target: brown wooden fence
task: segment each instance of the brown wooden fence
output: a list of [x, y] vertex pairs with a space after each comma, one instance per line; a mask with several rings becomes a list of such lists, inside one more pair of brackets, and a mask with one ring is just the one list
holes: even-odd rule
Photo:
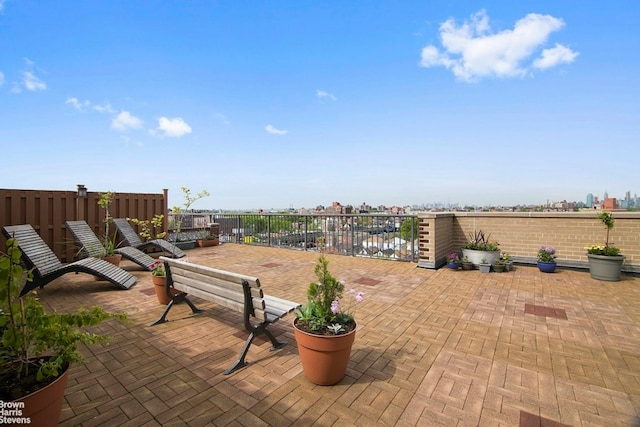
[[[72, 237], [65, 227], [65, 220], [85, 220], [99, 237], [104, 231], [105, 210], [97, 205], [101, 192], [87, 192], [86, 197], [81, 197], [77, 191], [24, 190], [0, 189], [0, 228], [9, 225], [31, 224], [62, 262], [69, 262], [73, 260], [79, 248], [75, 244]], [[167, 230], [167, 202], [168, 190], [164, 189], [162, 194], [127, 193], [115, 193], [110, 209], [110, 215], [115, 218], [124, 217], [138, 218], [143, 220], [150, 219], [157, 214], [165, 214], [164, 230]], [[0, 250], [5, 251], [5, 238], [3, 234], [0, 238]]]

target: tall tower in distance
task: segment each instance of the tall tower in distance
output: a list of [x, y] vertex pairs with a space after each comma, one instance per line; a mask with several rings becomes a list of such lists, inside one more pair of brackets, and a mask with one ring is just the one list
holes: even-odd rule
[[608, 198], [608, 194], [607, 190], [605, 190], [603, 199], [607, 200], [606, 199]]
[[586, 197], [586, 205], [588, 208], [592, 208], [594, 204], [594, 197], [592, 193], [588, 193]]

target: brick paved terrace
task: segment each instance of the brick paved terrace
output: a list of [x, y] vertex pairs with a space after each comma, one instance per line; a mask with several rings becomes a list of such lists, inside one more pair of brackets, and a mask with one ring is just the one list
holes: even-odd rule
[[[72, 366], [60, 425], [67, 426], [127, 425], [136, 426], [228, 425], [233, 426], [364, 426], [635, 426], [640, 415], [640, 279], [625, 275], [620, 282], [593, 281], [586, 270], [559, 269], [553, 274], [544, 274], [529, 266], [516, 266], [513, 272], [484, 274], [476, 271], [429, 270], [407, 263], [328, 255], [333, 274], [367, 295], [356, 314], [359, 326], [346, 378], [337, 386], [323, 387], [309, 383], [302, 372], [291, 325], [293, 314], [272, 326], [276, 337], [290, 341], [283, 349], [271, 352], [268, 340], [258, 338], [248, 353], [249, 366], [227, 377], [221, 374], [237, 357], [247, 336], [239, 313], [193, 298], [207, 312], [193, 317], [185, 304], [172, 308], [168, 323], [152, 327], [147, 326], [163, 312], [152, 290], [150, 274], [124, 261], [123, 265], [140, 279], [129, 291], [120, 290], [86, 275], [69, 274], [40, 290], [41, 300], [58, 311], [99, 304], [110, 310], [128, 311], [130, 324], [106, 323], [99, 328], [113, 336], [112, 346], [86, 348], [87, 364]], [[260, 277], [265, 293], [303, 303], [317, 257], [316, 253], [243, 245], [228, 244], [188, 251], [188, 261]]]

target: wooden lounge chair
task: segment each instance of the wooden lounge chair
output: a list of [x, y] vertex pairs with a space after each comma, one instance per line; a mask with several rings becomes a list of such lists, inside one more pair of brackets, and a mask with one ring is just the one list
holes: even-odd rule
[[74, 272], [81, 272], [91, 274], [116, 285], [123, 289], [129, 289], [138, 279], [127, 271], [99, 258], [89, 257], [72, 263], [62, 264], [55, 254], [30, 224], [25, 225], [7, 226], [3, 227], [3, 232], [7, 238], [15, 238], [22, 253], [23, 258], [28, 268], [33, 268], [33, 280], [26, 283], [20, 294], [23, 295], [38, 287], [42, 288], [51, 281], [67, 273]]
[[164, 252], [169, 254], [174, 258], [180, 258], [186, 255], [184, 251], [168, 241], [161, 239], [156, 239], [143, 242], [130, 224], [126, 218], [113, 218], [113, 224], [118, 230], [123, 240], [123, 244], [127, 246], [131, 246], [140, 250], [144, 250], [150, 247], [154, 247]]
[[[101, 257], [105, 253], [105, 249], [102, 243], [90, 227], [84, 220], [79, 221], [65, 221], [67, 228], [81, 247], [80, 252], [87, 257]], [[155, 261], [152, 257], [138, 249], [131, 246], [116, 247], [113, 253], [122, 255], [122, 257], [131, 261], [150, 271]]]

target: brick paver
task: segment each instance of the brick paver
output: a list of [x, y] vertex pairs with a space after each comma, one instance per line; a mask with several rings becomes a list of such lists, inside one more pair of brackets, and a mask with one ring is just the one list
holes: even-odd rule
[[[236, 359], [246, 338], [240, 315], [202, 300], [195, 300], [205, 313], [192, 317], [187, 306], [176, 306], [170, 314], [170, 322], [153, 327], [147, 326], [163, 312], [151, 289], [150, 274], [127, 262], [122, 264], [140, 280], [127, 292], [83, 274], [63, 276], [39, 292], [43, 302], [60, 312], [79, 306], [103, 305], [111, 311], [126, 310], [131, 321], [125, 325], [109, 321], [98, 329], [113, 336], [111, 346], [83, 349], [88, 363], [72, 367], [61, 422], [62, 426], [133, 425], [339, 426], [362, 425], [399, 426], [519, 426], [537, 422], [576, 426], [636, 426], [640, 416], [640, 278], [625, 276], [621, 282], [602, 282], [591, 279], [588, 272], [558, 269], [555, 274], [542, 274], [534, 267], [516, 266], [513, 272], [484, 274], [477, 271], [430, 270], [417, 268], [415, 264], [329, 255], [331, 272], [350, 286], [365, 293], [365, 300], [357, 309], [358, 330], [346, 378], [337, 386], [321, 387], [309, 383], [303, 375], [292, 330], [293, 315], [272, 326], [276, 336], [290, 344], [272, 353], [267, 339], [256, 340], [248, 355], [249, 366], [229, 376], [221, 375]], [[267, 294], [303, 303], [317, 257], [317, 253], [243, 245], [228, 244], [188, 251], [189, 261], [259, 277]]]

